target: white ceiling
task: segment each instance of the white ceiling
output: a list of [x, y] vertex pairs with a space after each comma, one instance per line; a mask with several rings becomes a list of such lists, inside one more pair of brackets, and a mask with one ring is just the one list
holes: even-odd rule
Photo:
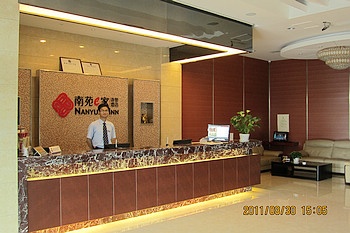
[[[288, 58], [303, 59], [311, 59], [316, 58], [316, 52], [320, 49], [326, 46], [341, 45], [350, 45], [350, 0], [249, 0], [181, 0], [176, 2], [178, 2], [248, 23], [254, 26], [253, 37], [253, 45], [254, 53], [245, 56], [270, 61], [280, 60]], [[330, 27], [322, 32], [323, 21], [331, 23]], [[287, 46], [282, 54], [286, 57], [281, 56], [280, 51]], [[340, 38], [338, 35], [341, 31], [343, 35]], [[304, 1], [306, 5], [299, 3]], [[287, 28], [295, 28], [291, 31]], [[337, 42], [338, 36], [341, 41]]]
[[[248, 23], [254, 26], [253, 37], [253, 46], [254, 52], [246, 56], [269, 61], [274, 61], [288, 58], [303, 59], [311, 59], [316, 58], [316, 52], [320, 49], [326, 46], [341, 45], [350, 45], [350, 0], [250, 0], [180, 0], [181, 3], [212, 12], [228, 17]], [[322, 31], [324, 21], [332, 23], [327, 30]], [[342, 42], [337, 42], [340, 31], [344, 34], [339, 38]], [[281, 56], [280, 51], [287, 46], [282, 54], [286, 57]], [[304, 1], [306, 5], [299, 3]], [[288, 28], [294, 28], [294, 30], [288, 30]]]
[[[350, 45], [350, 0], [214, 0], [179, 0], [177, 2], [250, 24], [254, 26], [253, 35], [253, 46], [254, 52], [244, 56], [270, 61], [282, 60], [287, 58], [304, 59], [311, 59], [316, 58], [316, 53], [319, 49], [335, 45]], [[130, 35], [122, 33], [63, 22], [26, 15], [21, 15], [21, 24], [81, 34], [103, 38], [116, 40], [156, 47], [170, 47], [177, 46], [177, 44], [153, 39]], [[330, 28], [323, 30], [324, 22], [330, 22]], [[283, 58], [279, 51], [283, 50]], [[288, 28], [294, 28], [290, 31]]]

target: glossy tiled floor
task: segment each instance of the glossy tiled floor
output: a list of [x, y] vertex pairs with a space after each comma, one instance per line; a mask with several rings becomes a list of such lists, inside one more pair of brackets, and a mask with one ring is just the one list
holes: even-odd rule
[[[317, 182], [310, 180], [297, 179], [271, 176], [269, 172], [264, 172], [261, 177], [261, 184], [253, 187], [254, 191], [207, 202], [179, 208], [172, 210], [117, 222], [109, 224], [76, 231], [76, 233], [81, 232], [116, 233], [120, 232], [133, 233], [185, 233], [189, 232], [212, 233], [254, 232], [265, 233], [288, 233], [286, 232], [310, 233], [314, 232], [321, 233], [332, 232], [341, 233], [350, 232], [350, 185], [345, 185], [343, 176], [336, 175], [331, 179]], [[253, 206], [253, 215], [243, 215], [245, 206]], [[284, 206], [283, 214], [277, 215], [272, 213], [270, 210]], [[310, 215], [303, 215], [303, 209], [306, 210], [303, 206], [307, 206], [316, 207], [309, 210]], [[291, 207], [294, 215], [286, 213], [287, 207]], [[323, 210], [316, 206], [325, 206]], [[270, 206], [275, 206], [271, 209]]]

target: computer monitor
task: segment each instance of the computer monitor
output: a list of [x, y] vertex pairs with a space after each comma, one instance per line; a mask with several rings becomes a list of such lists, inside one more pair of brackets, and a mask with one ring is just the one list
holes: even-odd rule
[[104, 149], [117, 149], [126, 148], [130, 148], [130, 143], [117, 143], [117, 147], [115, 144], [112, 144], [104, 145]]
[[273, 137], [273, 141], [287, 142], [288, 140], [288, 132], [286, 132], [274, 131]]
[[225, 142], [229, 141], [229, 139], [230, 125], [222, 125], [212, 124], [208, 124], [208, 141], [216, 141]]
[[116, 149], [116, 148], [115, 144], [106, 144], [108, 145], [104, 145], [104, 149]]
[[118, 149], [125, 148], [126, 149], [131, 147], [131, 144], [128, 142], [124, 143], [117, 143], [117, 147]]
[[182, 139], [180, 140], [173, 140], [173, 146], [182, 145], [191, 145], [192, 141], [192, 139]]

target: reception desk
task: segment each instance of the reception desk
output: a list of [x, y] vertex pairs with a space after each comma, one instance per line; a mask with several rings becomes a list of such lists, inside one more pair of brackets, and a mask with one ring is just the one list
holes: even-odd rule
[[173, 208], [251, 190], [251, 186], [260, 183], [260, 155], [252, 155], [252, 147], [261, 145], [260, 141], [244, 143], [233, 142], [228, 144], [206, 145], [197, 145], [161, 148], [120, 150], [95, 150], [80, 154], [38, 157], [18, 157], [19, 187], [19, 215], [20, 221], [19, 232], [62, 232], [102, 224], [136, 216]]

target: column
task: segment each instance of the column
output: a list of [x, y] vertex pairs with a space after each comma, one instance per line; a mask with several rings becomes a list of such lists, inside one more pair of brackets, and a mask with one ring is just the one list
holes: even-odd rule
[[14, 233], [18, 232], [18, 200], [17, 187], [18, 183], [17, 178], [17, 106], [18, 84], [18, 49], [19, 21], [18, 4], [17, 0], [1, 0], [0, 5], [0, 68], [1, 72], [0, 81], [0, 97], [1, 101], [0, 122], [0, 156], [1, 160], [0, 167], [0, 197], [0, 232]]

